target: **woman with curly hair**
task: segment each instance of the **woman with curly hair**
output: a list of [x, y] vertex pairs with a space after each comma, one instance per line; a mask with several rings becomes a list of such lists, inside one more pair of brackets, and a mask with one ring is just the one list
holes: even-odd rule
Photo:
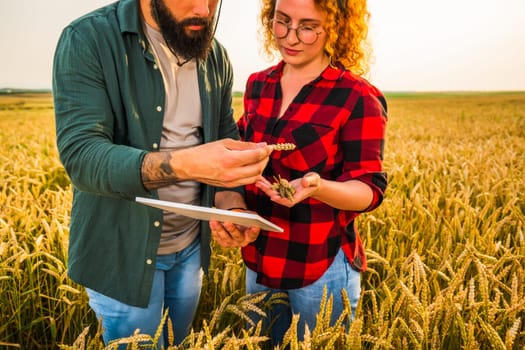
[[[282, 233], [261, 231], [255, 240], [233, 241], [239, 235], [234, 225], [211, 223], [214, 237], [223, 246], [241, 245], [246, 268], [246, 292], [251, 293], [267, 291], [271, 294], [285, 292], [288, 296], [289, 304], [274, 303], [265, 321], [270, 328], [273, 345], [282, 343], [284, 334], [291, 324], [293, 314], [300, 314], [297, 333], [303, 338], [306, 324], [313, 331], [324, 289], [332, 300], [332, 322], [336, 321], [345, 309], [341, 292], [345, 291], [354, 313], [360, 296], [360, 272], [366, 268], [365, 251], [356, 227], [356, 217], [361, 213], [374, 210], [382, 201], [387, 182], [382, 166], [386, 121], [386, 102], [381, 92], [361, 76], [367, 71], [368, 47], [366, 43], [369, 16], [366, 0], [262, 0], [261, 19], [264, 37], [264, 47], [269, 54], [277, 50], [283, 59], [274, 66], [251, 75], [247, 82], [244, 100], [244, 113], [238, 123], [242, 139], [254, 142], [295, 144], [295, 149], [274, 151], [260, 181], [245, 187], [247, 209], [254, 211], [285, 229]], [[271, 183], [284, 178], [293, 189], [281, 191]]]

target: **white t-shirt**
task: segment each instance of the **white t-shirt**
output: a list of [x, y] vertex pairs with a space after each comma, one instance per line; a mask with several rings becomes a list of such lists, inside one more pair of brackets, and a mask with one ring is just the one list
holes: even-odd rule
[[[199, 91], [196, 60], [194, 59], [179, 67], [176, 62], [161, 33], [145, 23], [144, 28], [145, 33], [153, 50], [154, 55], [163, 77], [166, 93], [162, 134], [160, 145], [160, 151], [164, 151], [185, 148], [201, 144], [203, 140], [202, 131], [202, 109], [200, 100]], [[160, 244], [158, 251], [159, 255], [170, 254], [181, 250], [188, 246], [199, 233], [199, 221], [170, 212], [165, 211]], [[182, 181], [166, 187], [162, 187], [158, 191], [159, 199], [190, 204], [200, 204], [200, 183], [193, 181]]]

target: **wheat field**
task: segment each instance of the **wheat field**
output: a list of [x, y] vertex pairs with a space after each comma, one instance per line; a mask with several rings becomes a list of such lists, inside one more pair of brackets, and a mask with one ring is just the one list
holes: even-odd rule
[[[495, 93], [388, 94], [389, 112], [384, 165], [389, 177], [389, 184], [383, 204], [373, 212], [362, 215], [358, 223], [367, 251], [370, 267], [362, 276], [362, 297], [350, 328], [346, 331], [341, 324], [349, 315], [348, 307], [336, 325], [329, 326], [330, 299], [321, 300], [317, 327], [306, 334], [303, 342], [298, 342], [293, 324], [286, 336], [285, 345], [295, 349], [523, 349], [525, 345], [525, 198], [525, 93]], [[0, 95], [0, 323], [0, 349], [103, 349], [99, 327], [88, 305], [84, 290], [67, 278], [67, 236], [72, 193], [69, 181], [58, 159], [55, 143], [52, 99], [49, 94]], [[211, 270], [204, 287], [193, 331], [181, 346], [170, 349], [264, 349], [267, 340], [258, 325], [248, 326], [245, 319], [248, 311], [265, 312], [261, 296], [244, 296], [242, 260], [238, 250], [214, 247]], [[119, 341], [137, 349], [146, 337], [137, 333]], [[241, 101], [235, 98], [235, 112], [240, 115]]]

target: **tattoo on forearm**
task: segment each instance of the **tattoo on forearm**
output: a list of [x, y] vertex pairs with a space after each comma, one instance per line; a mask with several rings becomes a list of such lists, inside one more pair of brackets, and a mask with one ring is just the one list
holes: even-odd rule
[[148, 154], [144, 159], [141, 170], [143, 183], [146, 188], [150, 190], [166, 186], [172, 184], [177, 179], [177, 175], [170, 165], [171, 156], [171, 152], [159, 152], [152, 154]]
[[166, 153], [166, 157], [163, 157], [159, 167], [159, 176], [161, 176], [163, 175], [167, 177], [172, 176], [174, 173], [170, 165], [171, 153], [169, 152], [164, 152]]

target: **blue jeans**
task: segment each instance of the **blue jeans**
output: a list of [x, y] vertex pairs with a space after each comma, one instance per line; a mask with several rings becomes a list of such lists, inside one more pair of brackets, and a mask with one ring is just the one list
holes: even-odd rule
[[[164, 310], [169, 307], [169, 316], [172, 321], [175, 344], [179, 344], [189, 333], [199, 300], [202, 284], [202, 271], [200, 261], [200, 241], [198, 237], [194, 242], [180, 252], [167, 255], [158, 255], [156, 261], [156, 267], [150, 299], [147, 308], [142, 308], [128, 305], [86, 288], [89, 299], [89, 305], [94, 311], [98, 319], [102, 319], [103, 338], [106, 345], [113, 340], [131, 336], [136, 329], [140, 329], [140, 334], [149, 334], [153, 338], [162, 318]], [[160, 349], [162, 344], [167, 349], [168, 343], [166, 334], [167, 328], [167, 320], [163, 335], [156, 346]], [[125, 348], [126, 344], [120, 347]]]
[[[341, 314], [344, 308], [340, 293], [341, 289], [346, 289], [352, 309], [352, 316], [354, 315], [361, 292], [360, 279], [360, 273], [352, 268], [342, 249], [340, 249], [332, 264], [319, 280], [310, 285], [297, 289], [281, 290], [267, 287], [256, 282], [256, 272], [246, 268], [246, 293], [251, 294], [270, 290], [269, 298], [273, 293], [282, 292], [288, 294], [289, 306], [278, 303], [272, 304], [271, 310], [267, 311], [268, 316], [263, 322], [264, 329], [270, 328], [272, 342], [274, 346], [282, 343], [285, 334], [291, 324], [293, 314], [300, 314], [298, 326], [298, 339], [303, 341], [306, 323], [311, 332], [315, 328], [316, 316], [320, 310], [320, 305], [325, 285], [327, 290], [327, 299], [333, 294], [333, 305], [330, 323], [334, 324]], [[255, 314], [250, 316], [256, 324], [260, 319], [259, 315]]]

